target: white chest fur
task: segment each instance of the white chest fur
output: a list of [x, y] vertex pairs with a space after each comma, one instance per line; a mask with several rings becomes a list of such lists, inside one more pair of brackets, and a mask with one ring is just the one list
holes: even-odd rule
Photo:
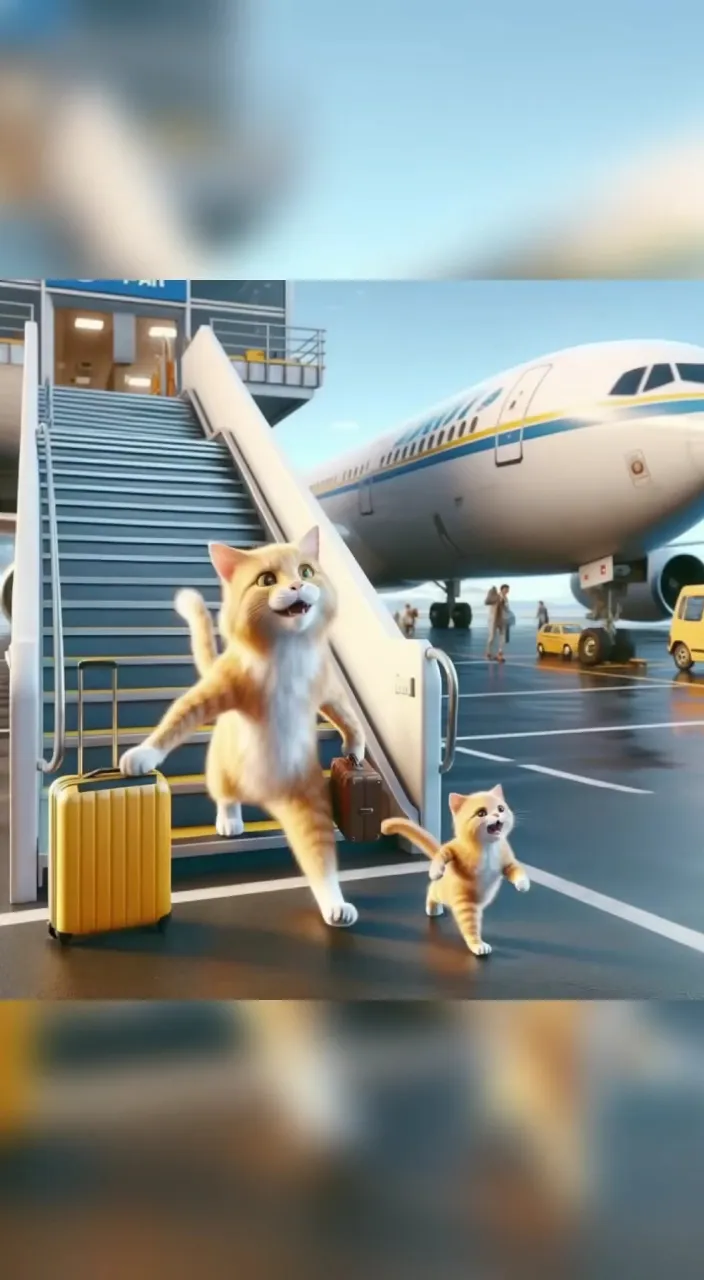
[[483, 906], [489, 905], [495, 897], [501, 885], [502, 875], [502, 858], [501, 843], [497, 841], [485, 846], [478, 874], [478, 879], [480, 898]]
[[319, 646], [304, 635], [286, 637], [271, 656], [266, 666], [251, 674], [262, 681], [265, 712], [262, 724], [240, 719], [239, 733], [245, 789], [254, 798], [268, 793], [295, 780], [308, 770], [317, 753], [316, 718], [318, 709], [315, 696], [324, 657]]

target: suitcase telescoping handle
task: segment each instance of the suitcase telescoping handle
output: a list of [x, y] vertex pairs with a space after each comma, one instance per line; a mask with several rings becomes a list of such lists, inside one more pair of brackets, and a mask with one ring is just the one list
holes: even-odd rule
[[84, 749], [84, 734], [83, 711], [84, 682], [83, 677], [85, 669], [89, 667], [110, 670], [112, 674], [111, 688], [112, 696], [112, 769], [117, 771], [118, 765], [118, 665], [114, 660], [102, 659], [83, 659], [78, 662], [77, 667], [78, 700], [77, 719], [78, 753], [78, 775], [83, 777]]

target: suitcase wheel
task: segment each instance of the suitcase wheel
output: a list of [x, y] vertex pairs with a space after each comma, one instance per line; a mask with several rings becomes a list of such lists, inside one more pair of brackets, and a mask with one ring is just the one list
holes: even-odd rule
[[171, 911], [168, 914], [164, 916], [158, 921], [157, 926], [160, 933], [164, 933], [168, 926], [171, 919]]
[[57, 932], [52, 924], [49, 924], [48, 929], [49, 935], [53, 938], [58, 940], [63, 947], [71, 944], [74, 935], [70, 933]]

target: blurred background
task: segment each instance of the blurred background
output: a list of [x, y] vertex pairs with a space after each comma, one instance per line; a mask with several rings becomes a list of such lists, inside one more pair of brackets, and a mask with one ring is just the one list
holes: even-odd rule
[[461, 1], [357, 0], [353, 7], [316, 0], [100, 0], [4, 0], [0, 6], [0, 246], [4, 275], [71, 277], [88, 268], [95, 279], [161, 269], [162, 276], [363, 277], [699, 275], [704, 245], [704, 115], [700, 71], [701, 10], [692, 0], [677, 0], [666, 12], [650, 0], [594, 0], [587, 6], [566, 6], [557, 0], [501, 0], [479, 7]]
[[485, 1277], [661, 1277], [667, 1268], [681, 1277], [700, 1276], [704, 1231], [699, 1205], [704, 1145], [704, 1028], [696, 1006], [573, 1004], [319, 1004], [263, 1002], [258, 1004], [116, 1004], [112, 1006], [0, 1005], [0, 1227], [4, 1275], [33, 1276], [49, 1263], [53, 1275], [83, 1277], [178, 1275], [267, 1277], [333, 1275]]

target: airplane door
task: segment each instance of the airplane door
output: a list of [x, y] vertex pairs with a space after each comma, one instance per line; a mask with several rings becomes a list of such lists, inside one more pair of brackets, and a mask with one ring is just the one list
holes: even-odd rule
[[498, 421], [495, 442], [495, 464], [499, 466], [520, 463], [523, 457], [523, 430], [529, 407], [535, 393], [552, 366], [547, 364], [527, 369], [510, 390], [504, 401]]
[[359, 489], [359, 509], [361, 515], [368, 515], [373, 513], [372, 488], [372, 477], [367, 477], [361, 481]]

